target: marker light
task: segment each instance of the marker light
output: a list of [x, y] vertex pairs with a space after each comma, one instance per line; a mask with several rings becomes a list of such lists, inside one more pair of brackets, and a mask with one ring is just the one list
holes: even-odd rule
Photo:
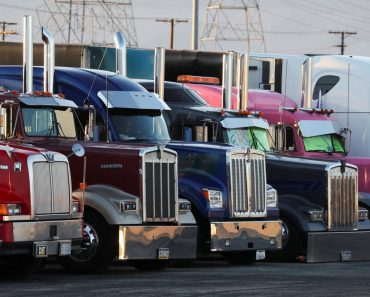
[[196, 76], [188, 75], [179, 75], [177, 78], [177, 82], [186, 83], [193, 83], [206, 84], [210, 84], [219, 85], [220, 83], [220, 82], [219, 78], [215, 77]]

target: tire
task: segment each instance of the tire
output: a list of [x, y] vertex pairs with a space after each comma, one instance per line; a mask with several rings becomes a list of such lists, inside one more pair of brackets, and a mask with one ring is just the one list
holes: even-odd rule
[[281, 216], [282, 224], [282, 249], [272, 252], [271, 253], [269, 258], [274, 261], [285, 262], [293, 262], [297, 261], [298, 257], [302, 255], [302, 252], [304, 248], [305, 244], [303, 232], [300, 227], [297, 226], [292, 220], [285, 216]]
[[114, 256], [114, 247], [115, 242], [112, 227], [108, 225], [104, 219], [95, 211], [87, 210], [84, 214], [84, 237], [81, 250], [72, 251], [71, 255], [66, 257], [60, 257], [60, 261], [63, 267], [68, 271], [74, 273], [98, 273], [103, 271], [112, 263]]
[[250, 265], [255, 263], [256, 261], [256, 251], [245, 251], [241, 252], [226, 252], [222, 254], [223, 258], [228, 262], [233, 265]]
[[143, 271], [159, 271], [163, 270], [169, 266], [170, 262], [169, 260], [130, 260], [129, 263], [131, 265], [134, 267], [138, 270]]
[[36, 258], [31, 255], [22, 255], [20, 256], [10, 256], [5, 258], [3, 262], [5, 264], [0, 266], [0, 276], [3, 278], [22, 278], [27, 276], [40, 270], [44, 263], [44, 259]]

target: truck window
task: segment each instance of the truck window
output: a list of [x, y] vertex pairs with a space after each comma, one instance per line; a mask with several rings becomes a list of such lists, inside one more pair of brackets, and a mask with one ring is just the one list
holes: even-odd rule
[[246, 128], [223, 129], [224, 133], [224, 138], [226, 142], [235, 146], [244, 147], [249, 146], [255, 149], [265, 151], [270, 151], [271, 149], [268, 139], [267, 133], [265, 129], [254, 127], [250, 127]]
[[27, 136], [47, 136], [45, 137], [55, 136], [71, 138], [75, 138], [76, 134], [73, 115], [71, 109], [63, 110], [56, 110], [48, 108], [44, 108], [38, 107], [34, 108], [30, 108], [22, 108], [22, 116], [23, 120], [24, 130]]
[[[294, 131], [292, 127], [288, 126], [274, 125], [269, 126], [269, 131], [271, 135], [272, 141], [269, 142], [275, 141], [276, 150], [277, 149], [281, 151], [295, 151]], [[273, 143], [270, 143], [270, 146], [273, 147]]]
[[331, 75], [325, 75], [327, 76], [322, 76], [317, 82], [314, 88], [313, 95], [313, 100], [318, 100], [319, 98], [320, 91], [321, 89], [321, 94], [322, 96], [329, 92], [339, 81], [341, 79], [337, 76]]
[[168, 141], [170, 139], [167, 127], [164, 119], [160, 110], [139, 110], [133, 109], [131, 110], [118, 108], [111, 111], [109, 115], [111, 119], [121, 141], [140, 140], [164, 141]]
[[305, 147], [305, 151], [310, 152], [326, 152], [330, 153], [335, 152], [344, 153], [345, 151], [343, 139], [338, 135], [336, 134], [329, 134], [325, 135], [321, 135], [310, 137], [303, 137], [304, 147]]

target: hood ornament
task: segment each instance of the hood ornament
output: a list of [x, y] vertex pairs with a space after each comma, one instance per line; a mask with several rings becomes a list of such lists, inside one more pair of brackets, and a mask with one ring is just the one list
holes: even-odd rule
[[246, 148], [245, 146], [244, 153], [245, 157], [247, 162], [250, 162], [250, 159], [251, 151], [249, 146], [247, 146]]

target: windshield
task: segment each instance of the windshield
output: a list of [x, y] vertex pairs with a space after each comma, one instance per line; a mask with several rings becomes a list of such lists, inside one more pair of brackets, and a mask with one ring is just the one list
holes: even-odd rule
[[28, 136], [41, 136], [52, 137], [50, 136], [59, 137], [76, 138], [76, 133], [73, 114], [72, 109], [69, 108], [64, 110], [55, 109], [39, 107], [34, 108], [22, 108], [22, 115], [25, 134]]
[[267, 131], [263, 128], [251, 127], [243, 128], [223, 129], [224, 137], [227, 143], [236, 146], [242, 147], [249, 146], [255, 149], [265, 151], [269, 151], [271, 150], [268, 139]]
[[163, 117], [160, 110], [152, 110], [144, 111], [142, 110], [114, 109], [110, 111], [109, 116], [111, 119], [118, 136], [121, 141], [149, 140], [154, 141], [169, 141], [170, 139], [167, 127]]
[[337, 134], [325, 134], [327, 135], [322, 135], [310, 137], [303, 137], [304, 146], [306, 152], [336, 152], [343, 153], [346, 151], [345, 150], [342, 138]]

